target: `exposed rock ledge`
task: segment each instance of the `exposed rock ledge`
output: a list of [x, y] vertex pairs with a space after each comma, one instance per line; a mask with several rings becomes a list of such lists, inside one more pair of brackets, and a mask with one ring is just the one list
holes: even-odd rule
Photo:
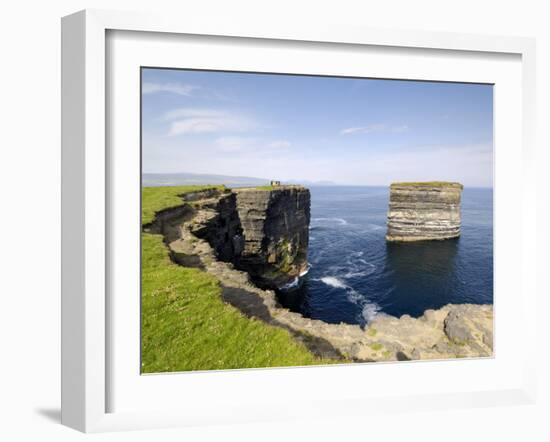
[[289, 330], [295, 338], [304, 343], [313, 353], [326, 358], [349, 359], [360, 362], [426, 359], [443, 359], [461, 357], [487, 357], [493, 354], [493, 305], [447, 305], [438, 310], [427, 310], [422, 317], [416, 319], [407, 315], [397, 318], [386, 315], [378, 315], [364, 330], [358, 325], [342, 324], [329, 324], [319, 320], [310, 319], [281, 307], [278, 302], [274, 291], [261, 289], [252, 283], [248, 273], [238, 270], [230, 263], [219, 260], [215, 250], [206, 239], [202, 239], [195, 235], [212, 217], [216, 217], [220, 202], [220, 194], [209, 192], [192, 198], [194, 202], [158, 213], [155, 221], [147, 230], [163, 234], [174, 261], [186, 266], [199, 267], [216, 277], [220, 281], [223, 299], [246, 315]]

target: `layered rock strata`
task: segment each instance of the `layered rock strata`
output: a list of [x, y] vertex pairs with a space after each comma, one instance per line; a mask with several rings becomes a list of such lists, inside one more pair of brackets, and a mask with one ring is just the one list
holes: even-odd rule
[[242, 228], [243, 248], [237, 259], [232, 261], [240, 268], [248, 271], [257, 284], [265, 288], [274, 288], [282, 286], [307, 271], [307, 254], [309, 239], [310, 209], [310, 191], [302, 186], [279, 186], [274, 188], [260, 189], [253, 188], [234, 190], [238, 215]]
[[421, 182], [417, 183], [391, 183], [386, 240], [399, 242], [429, 240], [443, 240], [460, 236], [461, 218], [460, 206], [463, 187], [460, 183], [444, 182]]
[[[238, 191], [215, 195], [203, 193], [203, 199], [195, 198], [182, 206], [158, 213], [155, 221], [146, 230], [163, 234], [174, 261], [182, 265], [200, 268], [219, 279], [223, 300], [238, 309], [245, 315], [285, 329], [318, 356], [345, 361], [368, 362], [425, 359], [444, 359], [462, 357], [487, 357], [493, 355], [493, 307], [489, 305], [448, 305], [436, 310], [427, 310], [419, 319], [405, 315], [400, 318], [380, 314], [364, 328], [357, 325], [343, 324], [331, 324], [307, 318], [281, 307], [273, 290], [259, 288], [251, 279], [249, 273], [236, 268], [236, 264], [219, 259], [220, 250], [233, 253], [227, 241], [210, 241], [214, 233], [207, 234], [208, 227], [216, 226], [229, 235], [239, 231], [238, 223], [222, 221], [221, 213], [238, 201]], [[256, 254], [267, 257], [269, 248], [251, 244], [250, 249]]]
[[279, 186], [275, 187], [238, 189], [214, 194], [210, 191], [203, 192], [203, 200], [197, 200], [195, 194], [183, 196], [191, 207], [201, 207], [194, 217], [191, 227], [193, 235], [207, 240], [214, 250], [218, 259], [233, 263], [236, 268], [247, 271], [258, 286], [265, 288], [278, 288], [292, 281], [307, 270], [307, 253], [309, 237], [310, 209], [310, 191], [302, 186]]

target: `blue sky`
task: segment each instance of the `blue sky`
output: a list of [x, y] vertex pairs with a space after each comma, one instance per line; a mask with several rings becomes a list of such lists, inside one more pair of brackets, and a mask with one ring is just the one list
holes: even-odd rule
[[493, 88], [489, 85], [260, 74], [153, 69], [142, 69], [142, 125], [143, 171], [151, 173], [172, 173], [183, 172], [245, 176], [296, 181], [330, 181], [340, 184], [363, 185], [387, 185], [393, 181], [418, 180], [456, 180], [467, 186], [492, 187], [493, 105]]

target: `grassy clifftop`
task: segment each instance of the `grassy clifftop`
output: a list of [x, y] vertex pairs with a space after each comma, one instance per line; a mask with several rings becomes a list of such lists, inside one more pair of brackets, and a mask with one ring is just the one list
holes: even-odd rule
[[[286, 330], [268, 325], [261, 321], [245, 317], [240, 311], [222, 301], [219, 281], [213, 276], [199, 269], [182, 267], [173, 263], [169, 257], [168, 250], [160, 234], [142, 233], [142, 240], [142, 373], [196, 370], [310, 365], [331, 362], [317, 358], [302, 344], [294, 340]], [[142, 224], [153, 222], [155, 212], [180, 205], [182, 200], [177, 195], [206, 189], [202, 186], [142, 188]]]
[[155, 213], [161, 210], [178, 206], [182, 204], [182, 200], [179, 195], [187, 193], [210, 189], [224, 189], [223, 185], [214, 186], [194, 185], [189, 185], [185, 186], [151, 187], [142, 187], [142, 224], [146, 224], [151, 223], [154, 219]]
[[463, 188], [463, 185], [457, 182], [435, 181], [428, 181], [424, 182], [396, 182], [391, 184], [391, 187], [405, 187], [409, 186], [414, 187], [414, 186], [423, 187], [450, 187]]

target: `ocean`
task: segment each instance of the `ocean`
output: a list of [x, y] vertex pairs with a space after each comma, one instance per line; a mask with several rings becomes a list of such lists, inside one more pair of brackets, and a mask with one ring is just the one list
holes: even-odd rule
[[307, 317], [333, 323], [366, 324], [378, 314], [421, 316], [428, 309], [437, 309], [449, 303], [493, 304], [493, 189], [465, 188], [462, 197], [462, 225], [460, 239], [411, 243], [387, 243], [385, 239], [389, 192], [387, 187], [334, 186], [330, 187], [311, 187], [311, 216], [308, 258], [310, 269], [295, 286], [278, 291], [279, 301], [286, 307]]

